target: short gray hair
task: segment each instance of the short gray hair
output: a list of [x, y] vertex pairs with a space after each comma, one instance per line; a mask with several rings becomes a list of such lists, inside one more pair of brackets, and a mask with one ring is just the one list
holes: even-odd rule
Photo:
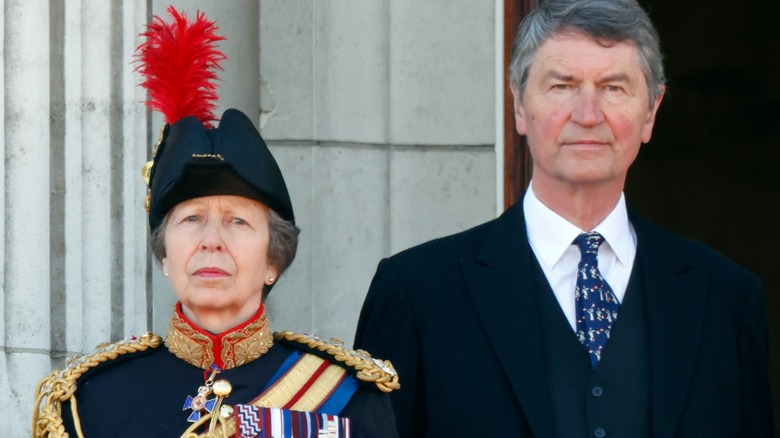
[[[269, 241], [267, 257], [270, 264], [278, 269], [279, 276], [290, 266], [294, 259], [297, 251], [298, 237], [301, 230], [290, 221], [285, 220], [277, 213], [273, 210], [269, 208]], [[153, 254], [157, 261], [161, 263], [166, 254], [165, 245], [165, 231], [170, 215], [170, 211], [163, 219], [161, 223], [150, 235], [150, 246]], [[264, 298], [271, 289], [267, 285], [264, 291]]]
[[518, 97], [522, 99], [531, 66], [538, 50], [543, 43], [555, 35], [570, 32], [579, 32], [591, 37], [600, 44], [607, 46], [619, 42], [631, 42], [637, 47], [640, 65], [647, 82], [651, 109], [662, 90], [666, 81], [658, 34], [645, 11], [635, 0], [546, 0], [523, 19], [514, 42], [510, 67], [510, 82], [518, 91]]

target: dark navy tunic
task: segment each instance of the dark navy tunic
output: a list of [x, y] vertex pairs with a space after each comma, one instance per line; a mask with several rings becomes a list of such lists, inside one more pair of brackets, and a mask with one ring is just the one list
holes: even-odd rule
[[[82, 431], [86, 438], [103, 437], [179, 437], [191, 425], [186, 421], [191, 411], [182, 409], [187, 396], [195, 396], [199, 386], [204, 385], [204, 371], [174, 356], [165, 346], [140, 352], [127, 354], [92, 368], [78, 379], [78, 388], [75, 394]], [[397, 437], [390, 400], [372, 384], [361, 382], [360, 386], [340, 413], [333, 413], [350, 419], [352, 437]], [[296, 346], [275, 342], [269, 351], [256, 360], [232, 369], [222, 371], [217, 378], [229, 381], [233, 391], [224, 401], [225, 405], [247, 404], [261, 394], [284, 361], [296, 350]], [[62, 412], [66, 428], [72, 437], [76, 437], [69, 403], [64, 403]]]

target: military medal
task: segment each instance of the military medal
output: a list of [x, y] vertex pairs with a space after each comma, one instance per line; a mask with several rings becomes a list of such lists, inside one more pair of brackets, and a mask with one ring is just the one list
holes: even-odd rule
[[187, 421], [193, 423], [198, 422], [203, 414], [204, 409], [208, 414], [212, 413], [217, 402], [217, 396], [210, 399], [207, 398], [213, 393], [214, 379], [222, 370], [216, 365], [211, 365], [211, 374], [205, 381], [204, 385], [198, 388], [198, 394], [195, 396], [188, 395], [184, 403], [182, 410], [185, 411], [189, 409], [193, 411], [189, 416]]
[[183, 407], [183, 410], [192, 409], [193, 411], [187, 419], [188, 422], [197, 422], [201, 416], [201, 411], [205, 409], [209, 413], [211, 413], [216, 403], [216, 397], [207, 400], [206, 397], [211, 393], [211, 389], [205, 385], [198, 388], [198, 395], [194, 397], [188, 395]]

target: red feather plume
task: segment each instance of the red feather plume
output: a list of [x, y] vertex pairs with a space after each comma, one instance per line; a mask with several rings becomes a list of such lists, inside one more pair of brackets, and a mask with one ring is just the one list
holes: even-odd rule
[[202, 12], [198, 11], [194, 22], [188, 22], [186, 15], [169, 6], [167, 10], [173, 21], [169, 23], [164, 22], [159, 16], [155, 16], [145, 32], [140, 35], [146, 39], [136, 50], [136, 56], [141, 64], [136, 68], [145, 78], [141, 85], [148, 90], [149, 99], [146, 103], [153, 110], [161, 111], [166, 123], [172, 124], [185, 116], [196, 116], [207, 128], [211, 126], [211, 122], [217, 120], [213, 113], [216, 108], [215, 102], [218, 98], [215, 81], [219, 80], [214, 70], [222, 70], [220, 63], [227, 57], [216, 48], [219, 41], [224, 40], [224, 36], [217, 35], [218, 28], [213, 21], [207, 20]]

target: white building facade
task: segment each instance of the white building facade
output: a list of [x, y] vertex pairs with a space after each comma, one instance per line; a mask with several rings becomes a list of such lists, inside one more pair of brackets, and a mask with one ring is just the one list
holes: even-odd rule
[[[288, 184], [301, 234], [298, 257], [268, 299], [271, 328], [317, 333], [351, 342], [362, 301], [379, 260], [412, 245], [467, 228], [492, 218], [501, 210], [502, 120], [501, 0], [178, 0], [172, 4], [193, 18], [197, 9], [216, 22], [227, 39], [220, 47], [228, 57], [221, 74], [219, 112], [232, 106], [248, 113], [273, 151]], [[98, 343], [151, 331], [164, 335], [175, 297], [148, 252], [146, 214], [142, 204], [146, 189], [140, 175], [163, 121], [147, 112], [132, 57], [138, 38], [153, 14], [164, 16], [168, 2], [85, 0], [5, 0], [0, 10], [2, 79], [0, 93], [3, 134], [0, 145], [3, 154], [0, 229], [4, 249], [0, 266], [0, 347], [0, 421], [13, 436], [29, 436], [35, 384], [72, 354], [88, 352]]]

